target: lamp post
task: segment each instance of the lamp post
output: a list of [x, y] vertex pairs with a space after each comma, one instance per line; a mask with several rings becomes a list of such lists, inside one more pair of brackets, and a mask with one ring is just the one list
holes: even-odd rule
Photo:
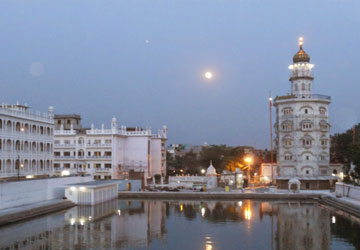
[[273, 140], [272, 123], [272, 98], [270, 93], [269, 101], [269, 105], [270, 121], [270, 148], [271, 166], [271, 185], [274, 185], [274, 178], [273, 161]]
[[245, 161], [248, 165], [248, 184], [250, 188], [251, 175], [250, 170], [251, 172], [251, 165], [253, 161], [253, 158], [249, 156], [245, 157], [244, 161], [245, 159]]

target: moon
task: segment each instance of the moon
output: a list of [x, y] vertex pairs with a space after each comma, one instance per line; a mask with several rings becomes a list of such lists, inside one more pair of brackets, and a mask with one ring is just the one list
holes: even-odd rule
[[208, 73], [207, 71], [204, 75], [206, 79], [210, 79], [214, 76], [213, 75], [212, 73], [208, 71]]

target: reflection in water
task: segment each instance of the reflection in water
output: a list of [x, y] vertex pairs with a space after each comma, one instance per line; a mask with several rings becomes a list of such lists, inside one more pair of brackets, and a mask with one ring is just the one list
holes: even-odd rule
[[238, 249], [242, 247], [246, 249], [276, 249], [280, 250], [295, 249], [347, 249], [352, 246], [360, 250], [360, 227], [353, 219], [345, 218], [346, 215], [323, 208], [312, 202], [266, 202], [243, 200], [245, 201], [166, 201], [117, 200], [94, 206], [78, 206], [67, 210], [20, 223], [0, 228], [0, 249], [101, 249], [132, 248], [163, 249]]

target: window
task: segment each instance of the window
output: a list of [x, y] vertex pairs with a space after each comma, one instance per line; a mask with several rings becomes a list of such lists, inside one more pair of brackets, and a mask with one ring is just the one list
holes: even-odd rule
[[326, 156], [325, 155], [321, 155], [320, 158], [320, 160], [326, 160]]
[[64, 144], [70, 144], [70, 140], [66, 140], [65, 139]]
[[70, 152], [64, 152], [64, 156], [70, 156]]
[[283, 115], [288, 115], [292, 114], [292, 109], [290, 108], [284, 108], [283, 112], [285, 114]]
[[284, 158], [286, 160], [292, 160], [292, 155], [285, 155]]
[[111, 144], [112, 142], [112, 140], [108, 139], [106, 141], [105, 139], [105, 144]]
[[111, 164], [105, 164], [105, 168], [111, 168]]
[[312, 140], [310, 139], [302, 139], [302, 142], [303, 146], [311, 146], [312, 142]]
[[101, 164], [97, 163], [96, 165], [95, 163], [95, 168], [101, 168]]
[[61, 124], [61, 120], [58, 120], [57, 122], [60, 126]]
[[94, 140], [94, 144], [101, 144], [101, 140]]
[[311, 158], [308, 156], [306, 156], [306, 160], [309, 160]]
[[292, 146], [292, 139], [291, 138], [287, 138], [283, 140], [284, 145], [287, 146]]
[[302, 90], [305, 90], [305, 83], [302, 83]]
[[302, 126], [303, 129], [311, 129], [312, 128], [312, 124], [309, 122], [304, 122]]
[[324, 107], [320, 107], [319, 109], [319, 113], [323, 115], [327, 114], [326, 113], [326, 109]]
[[95, 151], [94, 154], [96, 156], [101, 156], [101, 152], [99, 151]]
[[283, 131], [291, 131], [292, 129], [292, 124], [290, 123], [284, 123], [282, 126]]
[[65, 163], [67, 164], [64, 164], [64, 168], [70, 168], [70, 164], [69, 163]]
[[306, 174], [309, 174], [309, 170], [306, 170]]
[[112, 152], [110, 151], [106, 151], [104, 155], [107, 156], [111, 156], [112, 154]]
[[307, 114], [308, 114], [308, 109], [304, 109], [304, 113]]
[[71, 121], [69, 120], [67, 120], [67, 124], [71, 124]]
[[327, 139], [321, 139], [321, 145], [323, 146], [327, 146]]
[[56, 145], [60, 144], [60, 141], [59, 140], [55, 140], [54, 143]]
[[54, 156], [60, 156], [60, 152], [54, 152]]

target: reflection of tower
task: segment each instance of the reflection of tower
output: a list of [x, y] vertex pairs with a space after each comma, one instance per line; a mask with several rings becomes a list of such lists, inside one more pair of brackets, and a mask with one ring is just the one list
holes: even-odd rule
[[330, 223], [328, 210], [318, 208], [318, 207], [313, 204], [300, 204], [300, 202], [292, 202], [275, 205], [274, 207], [277, 211], [276, 249], [281, 250], [285, 250], [289, 249], [294, 250], [322, 250], [329, 249], [331, 240], [330, 235]]
[[327, 189], [329, 186], [329, 180], [333, 178], [328, 174], [329, 160], [329, 140], [330, 136], [329, 132], [330, 126], [328, 122], [328, 106], [331, 101], [329, 96], [318, 95], [312, 93], [313, 76], [312, 69], [314, 65], [310, 63], [310, 56], [303, 49], [303, 42], [301, 37], [299, 43], [300, 48], [293, 58], [293, 63], [289, 67], [291, 73], [290, 77], [291, 87], [291, 94], [284, 96], [277, 96], [274, 103], [276, 110], [276, 116], [277, 154], [279, 166], [279, 176], [277, 179], [278, 188], [288, 188], [288, 181], [295, 177], [300, 181], [303, 189]]

